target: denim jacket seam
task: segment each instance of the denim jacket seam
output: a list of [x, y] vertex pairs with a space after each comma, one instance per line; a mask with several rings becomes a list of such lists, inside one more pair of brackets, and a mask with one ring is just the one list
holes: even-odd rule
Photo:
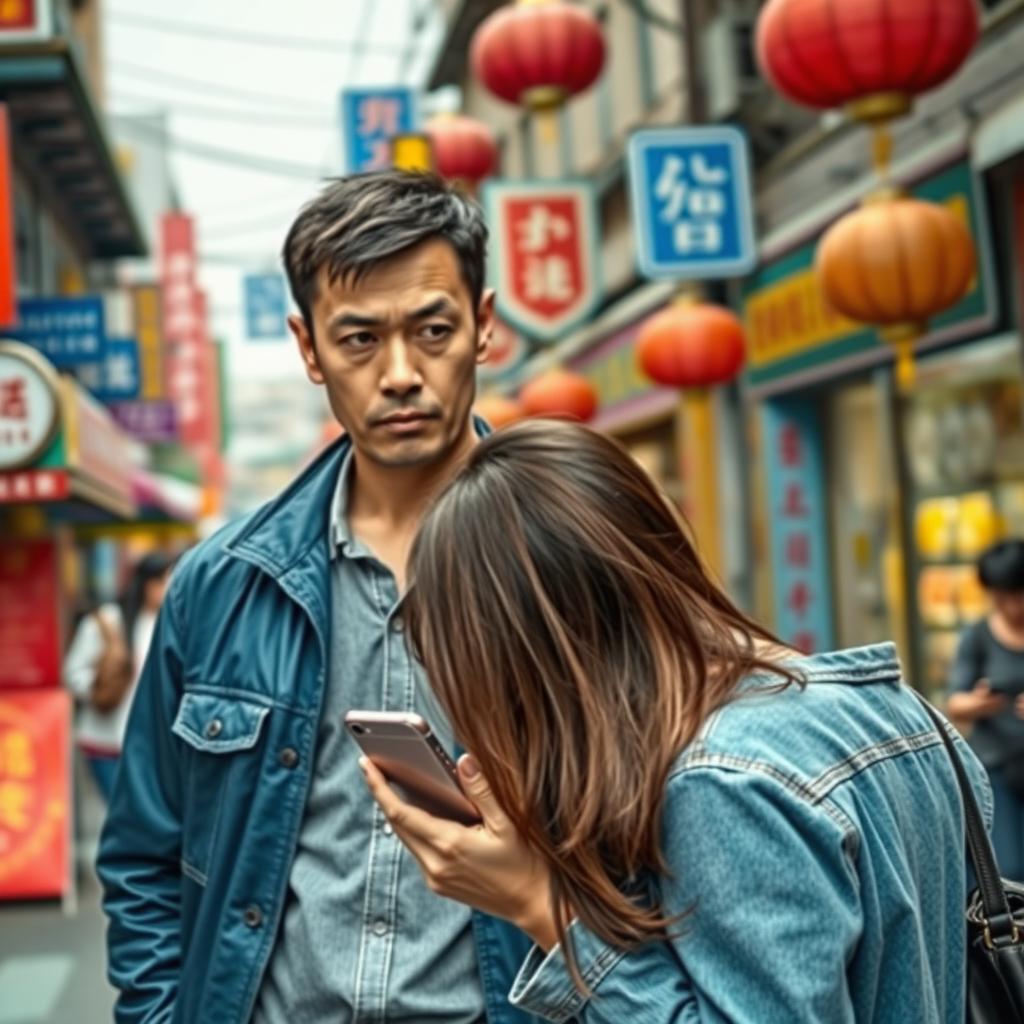
[[[591, 990], [595, 989], [623, 958], [626, 952], [607, 945], [595, 954], [582, 974], [584, 985]], [[561, 1020], [568, 1020], [580, 1010], [588, 1000], [570, 983], [570, 989], [562, 999], [549, 1010]], [[562, 1017], [567, 1013], [569, 1017]]]
[[897, 736], [881, 743], [862, 748], [838, 763], [833, 765], [809, 783], [809, 787], [818, 799], [824, 799], [841, 784], [875, 764], [907, 754], [914, 753], [937, 745], [942, 741], [933, 728], [923, 732]]
[[190, 863], [183, 857], [179, 859], [179, 864], [182, 874], [197, 884], [205, 888], [208, 883], [208, 876]]
[[256, 692], [232, 687], [223, 687], [213, 683], [191, 683], [185, 682], [182, 693], [205, 696], [229, 698], [256, 705], [265, 711], [280, 710], [306, 718], [312, 718], [314, 713], [307, 708], [296, 707], [292, 705]]
[[814, 791], [812, 784], [765, 761], [728, 754], [705, 751], [684, 758], [669, 775], [668, 782], [688, 771], [704, 768], [714, 768], [762, 775], [775, 781], [796, 797], [812, 808], [819, 808], [838, 826], [847, 834], [856, 834], [856, 828], [851, 819], [833, 803]]

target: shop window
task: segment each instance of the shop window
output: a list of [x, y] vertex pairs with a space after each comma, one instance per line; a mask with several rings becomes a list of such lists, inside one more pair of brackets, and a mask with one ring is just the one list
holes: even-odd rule
[[916, 646], [926, 686], [934, 692], [943, 690], [961, 631], [987, 613], [984, 593], [977, 582], [975, 564], [982, 551], [1004, 536], [1024, 536], [1024, 391], [1021, 380], [1021, 355], [1016, 338], [987, 345], [974, 344], [920, 365], [918, 386], [903, 408], [901, 425], [909, 492], [907, 531], [911, 540]]

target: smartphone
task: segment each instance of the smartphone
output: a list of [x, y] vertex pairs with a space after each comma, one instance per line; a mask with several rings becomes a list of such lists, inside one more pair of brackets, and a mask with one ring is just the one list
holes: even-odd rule
[[481, 824], [480, 814], [461, 790], [455, 765], [422, 717], [414, 713], [382, 712], [352, 710], [345, 715], [344, 723], [349, 733], [363, 752], [393, 786], [405, 801], [434, 815], [466, 825]]

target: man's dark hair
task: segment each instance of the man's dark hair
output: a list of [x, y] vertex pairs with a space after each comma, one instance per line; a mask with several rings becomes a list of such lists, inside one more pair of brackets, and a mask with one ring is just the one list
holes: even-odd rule
[[292, 295], [313, 335], [311, 308], [316, 298], [318, 274], [325, 266], [330, 280], [349, 279], [356, 282], [382, 262], [430, 239], [446, 240], [453, 248], [476, 311], [484, 290], [487, 229], [480, 206], [435, 175], [392, 170], [359, 174], [333, 180], [303, 208], [286, 236], [283, 255]]
[[979, 580], [986, 589], [1007, 592], [1024, 592], [1024, 540], [1006, 540], [991, 547], [982, 555], [979, 564]]

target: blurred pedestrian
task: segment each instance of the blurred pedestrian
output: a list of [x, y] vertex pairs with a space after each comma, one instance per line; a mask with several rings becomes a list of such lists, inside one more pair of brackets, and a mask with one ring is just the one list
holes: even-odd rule
[[93, 609], [81, 618], [64, 661], [64, 680], [80, 704], [76, 729], [77, 741], [104, 801], [109, 800], [120, 755], [135, 686], [147, 653], [173, 559], [165, 553], [151, 552], [142, 557], [135, 565], [120, 602], [109, 602]]
[[978, 564], [979, 578], [991, 601], [991, 613], [968, 629], [961, 640], [951, 674], [948, 712], [952, 717], [970, 724], [969, 742], [988, 771], [994, 795], [994, 821], [993, 842], [1003, 874], [1011, 878], [1024, 878], [1024, 539], [1013, 539], [996, 544], [983, 554]]
[[349, 709], [416, 711], [430, 720], [444, 743], [452, 736], [404, 642], [401, 605], [406, 557], [423, 509], [476, 445], [482, 425], [472, 419], [477, 364], [485, 360], [493, 327], [493, 292], [485, 288], [486, 225], [478, 205], [436, 177], [388, 170], [331, 181], [299, 214], [285, 241], [284, 260], [298, 313], [289, 319], [308, 378], [324, 389], [343, 434], [276, 499], [196, 546], [175, 573], [138, 689], [135, 711], [100, 849], [99, 870], [106, 891], [111, 979], [119, 990], [118, 1020], [230, 1024], [329, 1024], [370, 1020], [401, 1024], [524, 1024], [532, 1019], [510, 1008], [506, 996], [528, 943], [514, 928], [431, 893], [367, 792], [343, 717]]
[[[806, 657], [787, 649], [731, 603], [706, 572], [679, 517], [632, 458], [613, 441], [573, 424], [533, 421], [483, 440], [425, 518], [411, 557], [405, 629], [468, 755], [459, 764], [463, 786], [484, 815], [484, 827], [466, 828], [403, 803], [373, 765], [363, 762], [367, 778], [394, 830], [416, 857], [433, 891], [515, 922], [536, 941], [515, 982], [513, 1004], [549, 1020], [600, 1024], [681, 1021], [745, 1024], [963, 1022], [965, 1014], [965, 826], [957, 781], [940, 735], [902, 676], [892, 644]], [[984, 769], [961, 741], [962, 755], [980, 796], [987, 796]]]

